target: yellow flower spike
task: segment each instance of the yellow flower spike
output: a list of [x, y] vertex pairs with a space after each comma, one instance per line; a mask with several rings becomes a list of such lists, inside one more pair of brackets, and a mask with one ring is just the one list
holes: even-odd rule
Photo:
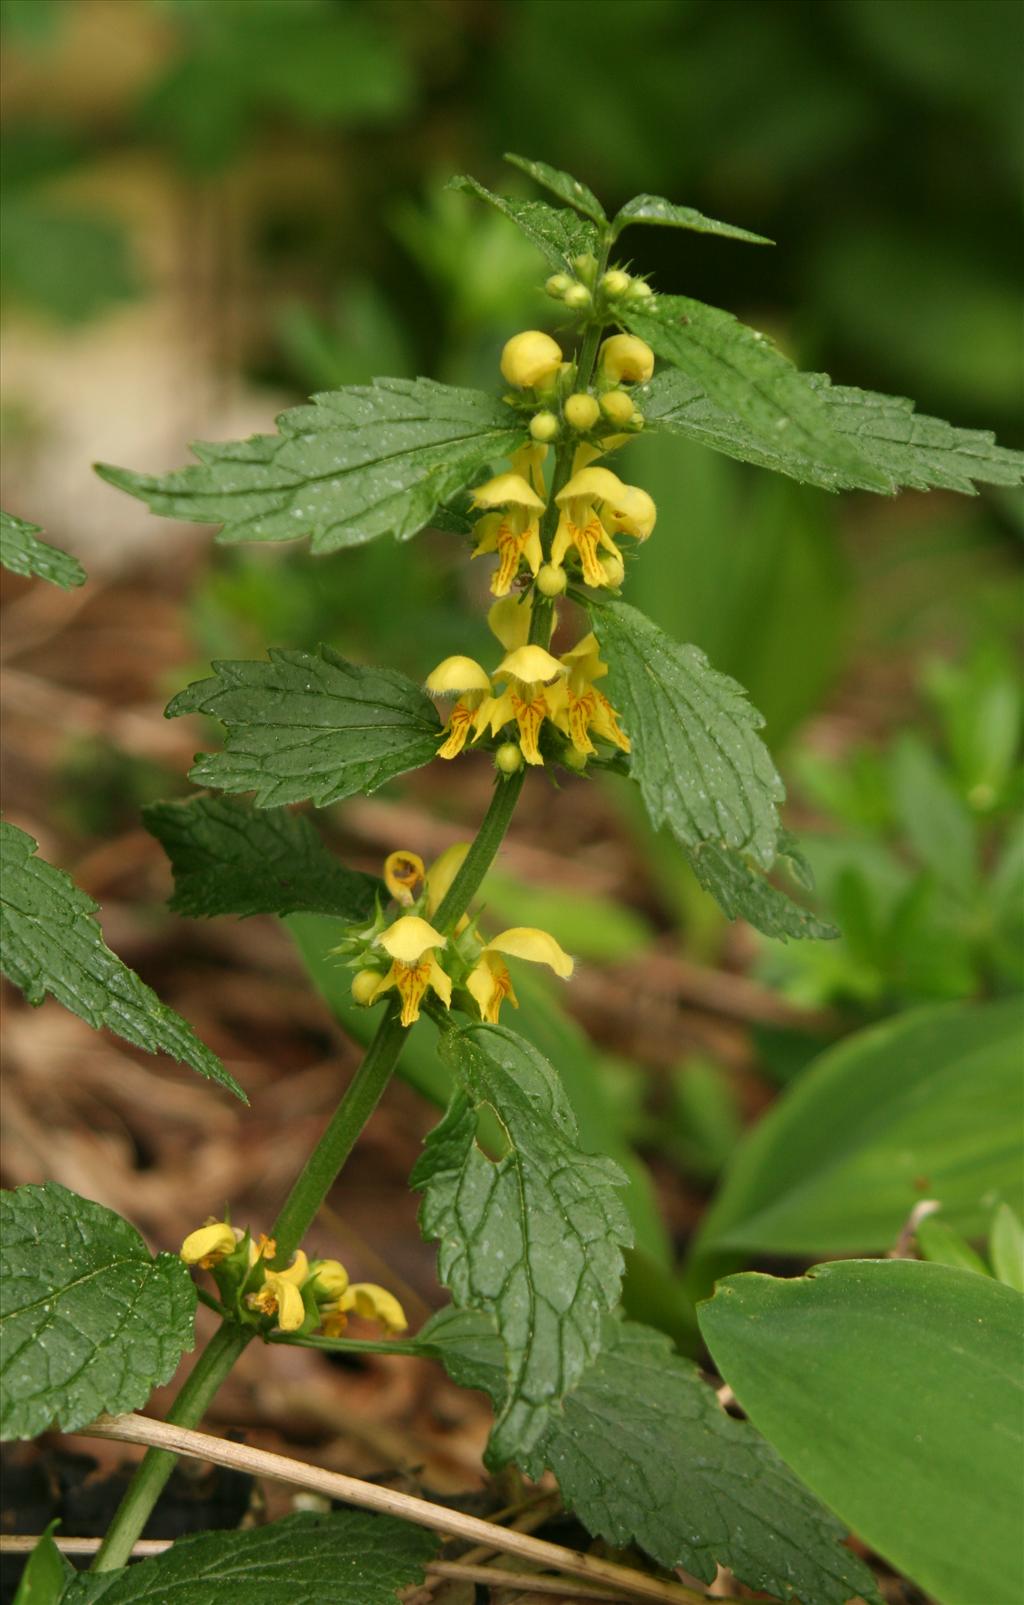
[[536, 644], [525, 644], [509, 652], [495, 672], [509, 679], [509, 684], [499, 696], [488, 701], [480, 711], [486, 715], [491, 734], [496, 735], [503, 725], [514, 720], [518, 726], [522, 755], [530, 765], [541, 765], [544, 760], [537, 743], [544, 718], [550, 716], [560, 700], [549, 688], [566, 674], [566, 669], [548, 651]]
[[267, 1270], [263, 1285], [258, 1291], [248, 1295], [246, 1301], [249, 1307], [264, 1314], [277, 1316], [276, 1326], [282, 1331], [294, 1331], [301, 1327], [305, 1318], [305, 1307], [300, 1289], [309, 1278], [310, 1272], [308, 1258], [302, 1250], [297, 1250], [291, 1265], [283, 1271]]
[[604, 373], [615, 382], [645, 382], [651, 378], [654, 370], [654, 353], [647, 343], [635, 336], [627, 334], [617, 334], [604, 341], [600, 349], [599, 364]]
[[465, 985], [478, 1007], [483, 1023], [498, 1024], [501, 1005], [507, 1000], [515, 1009], [519, 1007], [507, 965], [499, 955], [485, 950], [467, 977]]
[[555, 499], [560, 509], [560, 518], [552, 546], [551, 561], [560, 563], [570, 548], [574, 546], [579, 556], [583, 577], [588, 586], [601, 587], [609, 584], [609, 577], [600, 561], [602, 551], [617, 558], [619, 554], [612, 534], [629, 534], [644, 540], [654, 527], [657, 512], [652, 498], [641, 488], [627, 485], [608, 468], [587, 466], [575, 473]]
[[320, 1289], [329, 1299], [336, 1299], [342, 1296], [349, 1286], [349, 1276], [344, 1266], [335, 1259], [324, 1259], [312, 1262], [311, 1273], [315, 1277]]
[[406, 1028], [419, 1018], [420, 1006], [429, 987], [450, 1008], [452, 982], [433, 956], [433, 949], [446, 946], [447, 939], [419, 916], [404, 915], [377, 937], [376, 942], [394, 960], [387, 974], [381, 977], [373, 991], [370, 1001], [374, 1002], [391, 988], [397, 988], [402, 1003], [401, 1024]]
[[407, 1329], [408, 1322], [401, 1304], [393, 1294], [379, 1285], [371, 1283], [353, 1283], [337, 1301], [338, 1313], [353, 1311], [363, 1319], [377, 1321], [390, 1333], [399, 1333]]
[[412, 906], [427, 876], [423, 860], [415, 853], [403, 850], [398, 850], [388, 855], [384, 865], [384, 877], [385, 883], [393, 898], [405, 907]]
[[550, 379], [560, 366], [563, 359], [561, 349], [550, 336], [540, 331], [526, 330], [512, 337], [505, 343], [500, 362], [500, 371], [507, 383], [521, 389], [535, 387]]
[[506, 930], [485, 944], [484, 954], [500, 954], [546, 965], [560, 978], [567, 979], [573, 974], [574, 961], [550, 934], [537, 928], [515, 927]]
[[452, 656], [444, 660], [428, 675], [425, 685], [427, 690], [435, 695], [457, 695], [458, 699], [452, 709], [446, 725], [447, 737], [438, 750], [438, 756], [449, 760], [460, 754], [474, 725], [475, 716], [491, 690], [491, 681], [485, 670], [473, 659], [463, 656]]
[[188, 1265], [196, 1265], [202, 1269], [210, 1269], [233, 1252], [244, 1233], [225, 1222], [212, 1221], [187, 1236], [180, 1249], [180, 1258]]
[[503, 515], [497, 523], [489, 516], [480, 522], [479, 536], [473, 557], [495, 550], [499, 558], [499, 564], [491, 580], [491, 592], [500, 598], [508, 594], [524, 556], [532, 573], [536, 574], [543, 557], [540, 534], [539, 517], [546, 504], [521, 474], [506, 473], [489, 480], [473, 492], [474, 505], [483, 509], [503, 508]]

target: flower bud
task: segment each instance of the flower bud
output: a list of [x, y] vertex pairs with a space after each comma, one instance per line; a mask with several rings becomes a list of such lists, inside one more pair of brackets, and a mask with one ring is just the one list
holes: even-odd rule
[[535, 387], [547, 381], [558, 371], [563, 359], [561, 349], [549, 335], [540, 331], [528, 330], [511, 337], [504, 346], [500, 366], [502, 377], [510, 384], [520, 389]]
[[598, 264], [595, 256], [588, 251], [575, 257], [572, 264], [579, 278], [590, 284], [594, 281]]
[[368, 1005], [377, 986], [381, 979], [381, 972], [371, 969], [362, 969], [355, 975], [351, 984], [351, 995], [356, 1003], [363, 1006]]
[[607, 298], [614, 299], [620, 298], [629, 291], [632, 281], [631, 276], [622, 269], [613, 269], [606, 272], [600, 280], [600, 287]]
[[564, 273], [557, 273], [548, 277], [545, 283], [545, 292], [554, 299], [562, 299], [572, 283], [571, 277]]
[[592, 301], [591, 291], [583, 284], [578, 282], [571, 285], [563, 297], [566, 306], [573, 310], [579, 311], [590, 308]]
[[560, 756], [560, 761], [567, 767], [579, 773], [583, 772], [587, 766], [588, 755], [579, 751], [568, 742]]
[[564, 593], [567, 585], [567, 577], [565, 569], [560, 565], [549, 563], [541, 567], [536, 577], [536, 586], [543, 596], [550, 598], [554, 598]]
[[519, 771], [523, 766], [524, 761], [522, 753], [518, 745], [511, 742], [500, 745], [495, 754], [495, 766], [503, 774], [511, 776]]
[[645, 281], [641, 279], [633, 279], [628, 291], [629, 299], [637, 301], [645, 300], [653, 296], [653, 292], [649, 284]]
[[537, 442], [546, 443], [554, 440], [559, 432], [559, 421], [556, 415], [549, 411], [543, 411], [534, 415], [530, 420], [529, 431], [532, 438]]
[[635, 336], [627, 334], [617, 334], [603, 342], [600, 354], [600, 366], [606, 375], [617, 382], [645, 382], [651, 378], [654, 370], [654, 353], [644, 341]]
[[578, 392], [569, 397], [564, 404], [564, 416], [571, 428], [578, 432], [585, 432], [593, 428], [600, 415], [600, 408], [596, 399], [589, 394]]
[[644, 428], [645, 424], [645, 419], [644, 415], [639, 409], [635, 409], [632, 414], [630, 421], [632, 428], [638, 431]]
[[313, 1260], [310, 1266], [310, 1274], [316, 1278], [319, 1285], [319, 1291], [328, 1298], [338, 1298], [347, 1291], [350, 1279], [344, 1266], [335, 1259]]
[[600, 566], [604, 572], [607, 585], [613, 589], [618, 589], [621, 585], [625, 572], [625, 566], [621, 555], [617, 553], [603, 553], [598, 560]]
[[635, 411], [631, 397], [624, 390], [619, 389], [608, 392], [601, 397], [600, 402], [601, 410], [610, 421], [620, 428], [630, 422]]

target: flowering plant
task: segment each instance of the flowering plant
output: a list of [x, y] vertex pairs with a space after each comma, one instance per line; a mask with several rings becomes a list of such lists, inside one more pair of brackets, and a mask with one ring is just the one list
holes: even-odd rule
[[[508, 217], [542, 253], [558, 336], [530, 328], [507, 340], [498, 395], [394, 378], [328, 393], [281, 415], [276, 434], [196, 448], [198, 463], [161, 477], [103, 466], [101, 476], [163, 515], [222, 525], [222, 541], [309, 539], [315, 554], [437, 526], [490, 566], [488, 626], [498, 645], [485, 665], [454, 649], [416, 684], [390, 669], [353, 665], [328, 647], [222, 664], [172, 700], [168, 715], [205, 713], [226, 729], [222, 750], [198, 758], [191, 777], [207, 792], [146, 814], [173, 862], [178, 906], [196, 915], [323, 914], [333, 921], [332, 963], [351, 972], [351, 999], [378, 1019], [362, 1064], [273, 1223], [198, 1222], [176, 1255], [151, 1256], [126, 1221], [53, 1185], [23, 1188], [7, 1199], [11, 1345], [5, 1362], [3, 1428], [18, 1438], [58, 1425], [128, 1436], [144, 1429], [94, 1418], [137, 1409], [189, 1348], [197, 1299], [222, 1323], [183, 1385], [165, 1431], [143, 1460], [94, 1563], [98, 1573], [124, 1568], [181, 1446], [250, 1342], [421, 1354], [491, 1396], [496, 1414], [487, 1463], [554, 1479], [589, 1532], [642, 1554], [633, 1568], [541, 1544], [525, 1555], [644, 1599], [702, 1598], [658, 1567], [711, 1582], [720, 1564], [750, 1588], [819, 1605], [880, 1597], [864, 1560], [836, 1543], [844, 1529], [751, 1424], [734, 1419], [659, 1330], [622, 1317], [622, 1281], [633, 1233], [630, 1179], [610, 1156], [588, 1152], [557, 1068], [509, 1023], [521, 961], [571, 979], [574, 960], [547, 931], [519, 926], [492, 933], [473, 905], [524, 788], [614, 771], [635, 781], [654, 827], [667, 826], [723, 911], [779, 939], [825, 940], [835, 933], [784, 885], [803, 863], [779, 816], [783, 788], [742, 687], [660, 631], [622, 596], [647, 540], [669, 540], [685, 509], [660, 507], [619, 471], [620, 453], [640, 431], [662, 431], [831, 491], [1019, 482], [1021, 460], [983, 435], [915, 416], [908, 404], [799, 373], [765, 337], [714, 307], [660, 291], [617, 259], [622, 232], [640, 224], [766, 243], [744, 230], [645, 194], [609, 218], [586, 186], [543, 163], [512, 159], [559, 203], [495, 195], [471, 178], [454, 181]], [[339, 1260], [310, 1258], [302, 1243], [422, 1017], [434, 1024], [451, 1099], [411, 1178], [450, 1302], [414, 1337], [391, 1289], [352, 1281]], [[142, 1046], [172, 1053], [245, 1098], [218, 1059], [103, 946], [88, 899], [7, 825], [5, 967], [34, 1003], [46, 993]], [[491, 755], [494, 795], [475, 837], [427, 867], [413, 844], [396, 843], [378, 880], [345, 868], [289, 804], [331, 805], [437, 760], [464, 763], [471, 751]], [[440, 1506], [396, 1495], [386, 1507], [359, 1489], [344, 1496], [419, 1524], [388, 1528], [392, 1562], [366, 1552], [366, 1530], [296, 1521], [314, 1570], [259, 1598], [340, 1599], [323, 1569], [331, 1545], [363, 1544], [346, 1600], [386, 1599], [421, 1576], [434, 1551], [417, 1528], [473, 1534]], [[5, 552], [22, 569], [72, 584], [80, 578], [20, 520], [6, 521]], [[724, 1285], [704, 1324], [725, 1376], [746, 1375]], [[209, 1554], [211, 1578], [234, 1538]], [[826, 1475], [806, 1478], [829, 1501]]]

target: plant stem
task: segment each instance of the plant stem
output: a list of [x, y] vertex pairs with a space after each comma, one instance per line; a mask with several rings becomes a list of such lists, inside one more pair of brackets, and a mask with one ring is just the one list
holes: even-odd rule
[[[406, 1040], [398, 1002], [390, 1003], [356, 1073], [324, 1133], [304, 1165], [269, 1234], [276, 1241], [276, 1263], [288, 1263], [301, 1242], [386, 1087]], [[453, 929], [475, 895], [503, 840], [524, 782], [524, 770], [515, 775], [498, 779], [490, 804], [464, 862], [433, 919], [440, 929]], [[125, 1564], [176, 1462], [175, 1454], [150, 1448], [142, 1459], [90, 1569], [103, 1572]], [[195, 1427], [244, 1348], [256, 1334], [256, 1329], [225, 1321], [203, 1351], [168, 1414], [168, 1421], [180, 1427]], [[391, 1353], [404, 1352], [398, 1344], [384, 1344], [379, 1347]]]

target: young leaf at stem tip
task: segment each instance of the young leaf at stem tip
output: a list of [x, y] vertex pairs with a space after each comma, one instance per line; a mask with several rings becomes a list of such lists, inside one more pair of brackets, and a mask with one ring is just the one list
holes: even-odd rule
[[596, 252], [598, 241], [597, 230], [591, 222], [572, 210], [551, 207], [545, 202], [504, 196], [491, 191], [471, 176], [463, 175], [450, 180], [447, 187], [483, 200], [513, 222], [553, 268], [571, 275], [574, 271], [573, 260], [576, 256]]
[[184, 1019], [160, 1001], [156, 994], [106, 946], [95, 915], [98, 906], [64, 873], [35, 856], [38, 844], [26, 833], [5, 822], [0, 824], [0, 856], [3, 872], [0, 894], [0, 959], [4, 971], [34, 1007], [42, 1003], [47, 993], [94, 1028], [106, 1027], [130, 1043], [151, 1053], [163, 1052], [223, 1086], [247, 1103], [245, 1094], [214, 1053], [202, 1043]]
[[566, 203], [590, 219], [602, 230], [607, 226], [607, 217], [601, 203], [590, 189], [571, 175], [544, 162], [523, 157], [513, 153], [505, 153], [504, 160], [521, 170]]
[[612, 240], [617, 239], [623, 230], [632, 224], [647, 224], [683, 228], [697, 232], [722, 236], [750, 243], [772, 245], [776, 242], [768, 238], [739, 227], [707, 217], [692, 207], [677, 205], [661, 197], [645, 193], [636, 196], [622, 206], [611, 223]]

